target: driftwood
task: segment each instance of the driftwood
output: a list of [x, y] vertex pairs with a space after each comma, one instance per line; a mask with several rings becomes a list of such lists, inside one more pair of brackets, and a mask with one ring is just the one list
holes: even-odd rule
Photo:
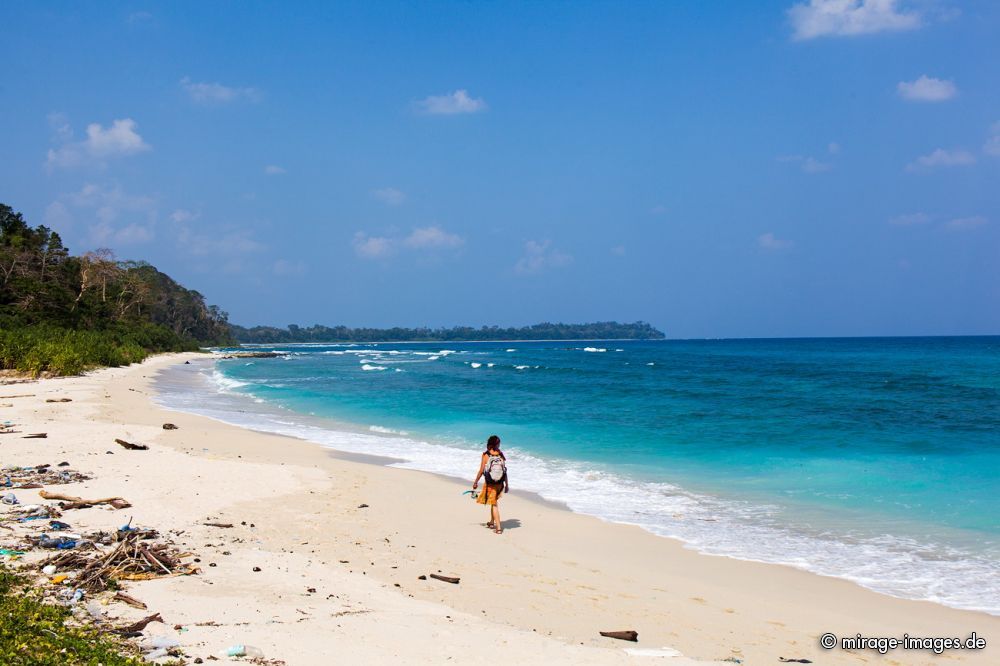
[[[92, 557], [76, 551], [69, 551], [55, 555], [39, 563], [38, 569], [52, 563], [61, 570], [80, 569], [75, 581], [75, 586], [90, 593], [106, 590], [117, 580], [145, 580], [194, 574], [198, 572], [197, 568], [182, 563], [181, 558], [185, 556], [172, 549], [165, 543], [156, 543], [149, 545], [140, 542], [140, 536], [131, 531], [109, 552]], [[141, 605], [138, 600], [131, 600]]]
[[21, 394], [17, 395], [0, 396], [0, 399], [9, 399], [18, 398], [31, 397], [35, 397], [35, 394]]
[[45, 491], [41, 490], [39, 494], [43, 499], [63, 501], [67, 503], [59, 506], [65, 510], [72, 509], [87, 508], [91, 506], [102, 504], [109, 504], [117, 509], [129, 508], [131, 505], [128, 501], [121, 497], [114, 497], [86, 500], [79, 497]]
[[234, 524], [228, 523], [203, 523], [203, 525], [212, 527], [223, 528], [232, 528]]
[[600, 635], [605, 637], [628, 641], [637, 642], [638, 636], [637, 632], [633, 630], [625, 630], [623, 631], [599, 631]]
[[115, 630], [116, 633], [127, 634], [134, 632], [139, 632], [145, 629], [148, 624], [152, 622], [156, 622], [165, 623], [159, 612], [143, 618], [130, 625], [119, 628]]
[[58, 399], [50, 398], [45, 400], [48, 403], [63, 403], [72, 402], [72, 399], [68, 398], [60, 398]]
[[135, 598], [120, 591], [115, 594], [114, 598], [136, 608], [144, 610], [148, 608], [146, 604]]
[[172, 423], [164, 423], [161, 427], [165, 430], [175, 430], [179, 428], [174, 424]]
[[434, 579], [453, 584], [457, 584], [461, 581], [459, 577], [451, 577], [431, 573], [430, 577]]
[[131, 443], [121, 439], [115, 439], [115, 442], [124, 448], [130, 450], [148, 450], [149, 446], [142, 444], [137, 444]]
[[23, 436], [23, 438], [28, 439], [42, 439], [47, 438], [47, 433], [34, 433], [28, 434]]

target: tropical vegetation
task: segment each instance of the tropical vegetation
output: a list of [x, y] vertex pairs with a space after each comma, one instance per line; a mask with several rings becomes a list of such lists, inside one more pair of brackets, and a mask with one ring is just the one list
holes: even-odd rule
[[31, 373], [76, 374], [90, 367], [122, 365], [138, 361], [153, 352], [193, 350], [200, 346], [232, 343], [226, 313], [215, 306], [207, 306], [202, 294], [185, 288], [147, 262], [119, 260], [106, 248], [74, 257], [65, 246], [59, 234], [43, 225], [32, 227], [9, 206], [0, 203], [0, 368]]

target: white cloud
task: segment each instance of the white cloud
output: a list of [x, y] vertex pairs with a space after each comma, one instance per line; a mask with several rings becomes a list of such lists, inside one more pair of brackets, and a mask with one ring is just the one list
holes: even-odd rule
[[276, 276], [285, 277], [300, 277], [305, 275], [307, 269], [305, 263], [301, 261], [294, 262], [283, 259], [276, 260], [272, 267], [272, 271]]
[[[252, 230], [242, 229], [236, 229], [220, 233], [202, 234], [195, 231], [187, 226], [181, 225], [177, 233], [177, 241], [187, 253], [196, 256], [207, 256], [215, 258], [224, 257], [236, 257], [261, 252], [267, 249], [266, 245], [259, 242], [254, 238]], [[243, 267], [238, 261], [230, 263], [230, 267]]]
[[267, 165], [264, 169], [264, 173], [268, 175], [278, 175], [286, 173], [286, 169], [280, 166], [276, 165]]
[[356, 254], [360, 257], [366, 259], [373, 259], [386, 258], [392, 255], [395, 250], [395, 241], [387, 237], [369, 236], [363, 232], [355, 232], [353, 240], [353, 244]]
[[219, 83], [194, 82], [188, 77], [184, 77], [180, 82], [181, 86], [194, 102], [209, 105], [219, 105], [244, 100], [252, 102], [260, 101], [261, 94], [257, 89], [250, 87], [232, 87], [223, 85]]
[[839, 154], [841, 150], [841, 146], [835, 142], [830, 142], [828, 145], [828, 152], [832, 155]]
[[990, 129], [990, 134], [983, 146], [983, 152], [991, 156], [1000, 157], [1000, 122], [995, 122]]
[[897, 84], [897, 91], [902, 98], [913, 101], [936, 102], [944, 101], [953, 98], [957, 93], [957, 88], [952, 81], [933, 78], [923, 75], [911, 82], [902, 81]]
[[413, 248], [456, 248], [461, 247], [464, 243], [464, 239], [455, 234], [449, 233], [436, 226], [430, 226], [416, 229], [403, 241], [407, 246]]
[[983, 216], [972, 216], [968, 217], [952, 219], [945, 224], [946, 228], [953, 231], [962, 231], [975, 229], [988, 223], [988, 219]]
[[65, 225], [73, 220], [72, 210], [86, 211], [96, 219], [88, 228], [87, 242], [95, 246], [125, 245], [146, 243], [154, 239], [157, 219], [156, 199], [148, 196], [127, 194], [119, 185], [110, 186], [87, 184], [79, 192], [63, 195], [46, 208], [46, 220]]
[[392, 206], [398, 206], [405, 202], [406, 198], [407, 198], [405, 193], [397, 189], [390, 187], [377, 189], [372, 191], [372, 196], [386, 204]]
[[169, 216], [172, 221], [176, 223], [181, 224], [192, 221], [198, 217], [198, 214], [185, 209], [176, 209]]
[[514, 271], [518, 274], [525, 275], [536, 274], [548, 268], [559, 268], [569, 265], [572, 261], [572, 256], [551, 247], [551, 242], [547, 240], [541, 241], [530, 240], [525, 243], [524, 254], [515, 264]]
[[814, 174], [827, 171], [832, 168], [830, 164], [821, 161], [811, 156], [793, 155], [787, 155], [777, 157], [778, 162], [797, 164], [804, 173]]
[[919, 157], [913, 162], [906, 166], [906, 170], [911, 171], [941, 167], [967, 166], [975, 163], [976, 159], [970, 152], [959, 149], [955, 150], [935, 149], [932, 153]]
[[434, 115], [449, 115], [473, 113], [484, 111], [489, 107], [482, 98], [472, 98], [464, 88], [448, 94], [437, 96], [430, 96], [416, 103], [417, 108], [424, 113]]
[[[55, 140], [61, 143], [60, 147], [48, 150], [46, 164], [47, 168], [67, 168], [86, 165], [100, 165], [110, 158], [127, 156], [149, 150], [151, 148], [136, 131], [137, 125], [131, 118], [114, 120], [109, 128], [105, 128], [96, 122], [88, 125], [86, 130], [87, 138], [77, 142], [72, 141], [72, 129], [65, 121], [55, 128]], [[51, 123], [54, 116], [50, 116]]]
[[931, 221], [931, 218], [928, 214], [921, 212], [906, 214], [896, 216], [889, 219], [889, 224], [896, 226], [911, 226], [925, 224]]
[[73, 224], [73, 217], [68, 207], [61, 201], [54, 201], [46, 207], [44, 215], [44, 222], [46, 226], [55, 229], [66, 229]]
[[793, 28], [793, 40], [800, 41], [826, 36], [852, 36], [889, 31], [913, 30], [920, 27], [922, 23], [919, 13], [899, 9], [897, 0], [811, 0], [791, 6], [787, 13]]
[[777, 238], [774, 233], [770, 232], [758, 236], [758, 246], [766, 250], [775, 251], [789, 249], [794, 246], [794, 241]]

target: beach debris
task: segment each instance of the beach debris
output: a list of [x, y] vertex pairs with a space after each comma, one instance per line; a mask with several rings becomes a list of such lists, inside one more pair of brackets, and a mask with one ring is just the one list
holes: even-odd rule
[[359, 509], [364, 508], [369, 508], [369, 506], [370, 505], [363, 503], [358, 506]]
[[198, 572], [197, 568], [183, 563], [181, 559], [189, 555], [179, 553], [165, 543], [143, 543], [139, 532], [118, 533], [121, 539], [111, 551], [89, 556], [75, 551], [54, 555], [39, 563], [39, 568], [49, 565], [55, 565], [61, 570], [79, 570], [76, 581], [79, 588], [91, 592], [103, 591], [112, 586], [114, 580], [145, 580], [194, 574]]
[[67, 398], [49, 398], [44, 402], [51, 403], [63, 403], [72, 402], [72, 398]]
[[232, 528], [234, 524], [228, 523], [216, 523], [203, 523], [203, 525], [211, 527], [224, 528]]
[[459, 584], [461, 578], [457, 577], [451, 577], [433, 573], [429, 575], [431, 578], [452, 584]]
[[599, 631], [600, 635], [605, 637], [632, 642], [638, 642], [638, 633], [633, 630], [624, 630], [622, 631]]
[[125, 440], [116, 438], [115, 442], [124, 448], [128, 450], [147, 450], [149, 449], [148, 445], [142, 444], [136, 444], [129, 442]]
[[813, 663], [811, 660], [803, 658], [787, 658], [778, 656], [779, 661], [786, 663], [802, 663], [806, 664]]
[[7, 505], [16, 505], [21, 503], [13, 492], [8, 492], [0, 498], [0, 502]]
[[161, 426], [163, 430], [177, 430], [178, 428], [179, 427], [172, 423], [165, 423]]
[[9, 399], [29, 397], [35, 397], [35, 394], [19, 394], [17, 395], [0, 396], [0, 399]]
[[[148, 624], [154, 622], [165, 623], [160, 613], [154, 613], [133, 623], [114, 630], [117, 633], [121, 634], [126, 633], [139, 632], [144, 630]], [[164, 647], [162, 646], [154, 646], [157, 647]]]
[[78, 540], [69, 536], [59, 536], [54, 538], [44, 533], [38, 537], [37, 542], [41, 548], [50, 549], [67, 550], [75, 548], [78, 544]]
[[54, 531], [62, 531], [66, 530], [71, 529], [71, 525], [57, 520], [50, 520], [49, 525], [50, 529]]
[[0, 478], [0, 487], [19, 488], [25, 489], [40, 488], [46, 485], [58, 485], [79, 482], [88, 480], [92, 477], [74, 470], [55, 470], [49, 463], [32, 467], [5, 467]]
[[102, 504], [108, 504], [117, 509], [123, 509], [132, 506], [128, 501], [121, 497], [112, 497], [88, 500], [73, 496], [41, 490], [39, 494], [43, 499], [54, 500], [59, 500], [66, 503], [60, 503], [60, 509], [67, 510], [85, 508]]
[[69, 462], [65, 461], [58, 463], [57, 467], [67, 467], [71, 464]]
[[261, 567], [257, 566], [254, 566], [252, 569], [253, 572], [260, 572], [262, 571]]
[[420, 575], [419, 577], [418, 575], [418, 580], [427, 580], [427, 576], [425, 575]]
[[237, 644], [218, 652], [218, 657], [248, 657], [257, 659], [262, 658], [264, 654], [262, 650], [254, 646], [242, 644]]
[[42, 439], [47, 438], [47, 433], [34, 433], [28, 434], [23, 436], [23, 438], [28, 439]]
[[116, 600], [121, 601], [133, 607], [143, 610], [147, 610], [148, 608], [146, 604], [139, 600], [123, 592], [119, 591], [112, 597]]

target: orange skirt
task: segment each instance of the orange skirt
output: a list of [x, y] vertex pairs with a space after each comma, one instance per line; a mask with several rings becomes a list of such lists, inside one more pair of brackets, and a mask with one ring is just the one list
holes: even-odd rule
[[485, 484], [483, 489], [477, 500], [477, 503], [485, 505], [496, 505], [503, 490], [502, 484], [489, 484]]

